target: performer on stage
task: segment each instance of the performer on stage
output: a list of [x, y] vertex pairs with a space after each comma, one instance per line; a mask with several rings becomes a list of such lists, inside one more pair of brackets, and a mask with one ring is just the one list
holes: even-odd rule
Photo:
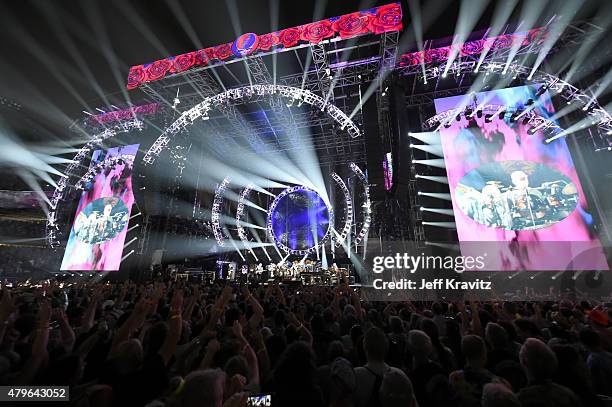
[[507, 200], [512, 219], [512, 229], [518, 230], [523, 229], [535, 228], [546, 215], [546, 209], [542, 193], [537, 189], [529, 187], [529, 179], [527, 174], [523, 171], [518, 170], [511, 173], [511, 179], [514, 187], [507, 192]]
[[498, 183], [493, 182], [485, 186], [481, 191], [482, 197], [482, 205], [480, 214], [482, 223], [491, 226], [507, 228], [511, 225], [511, 220], [506, 202], [503, 198], [503, 196], [499, 188]]

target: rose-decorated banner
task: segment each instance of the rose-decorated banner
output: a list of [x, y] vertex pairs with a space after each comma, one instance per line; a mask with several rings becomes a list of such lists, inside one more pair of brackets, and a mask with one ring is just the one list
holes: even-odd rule
[[[226, 61], [257, 52], [265, 52], [290, 48], [302, 43], [316, 44], [326, 39], [338, 37], [342, 39], [347, 39], [370, 33], [375, 34], [402, 30], [402, 12], [400, 3], [393, 3], [377, 7], [295, 27], [284, 29], [276, 32], [260, 35], [249, 33], [249, 37], [255, 36], [255, 40], [246, 43], [239, 37], [239, 46], [232, 49], [233, 43], [224, 44], [156, 61], [150, 63], [131, 67], [128, 77], [127, 89], [134, 89], [145, 83], [161, 79], [167, 75], [183, 72], [194, 68]], [[252, 49], [244, 50], [245, 45], [251, 44]], [[235, 52], [238, 47], [241, 52]]]
[[153, 103], [149, 104], [136, 106], [126, 109], [118, 110], [90, 116], [89, 119], [93, 124], [103, 124], [116, 121], [131, 119], [134, 115], [141, 116], [153, 115], [163, 109], [163, 106], [158, 103]]
[[546, 32], [545, 28], [536, 28], [525, 32], [511, 33], [458, 44], [454, 44], [443, 47], [428, 49], [423, 51], [407, 53], [401, 56], [398, 66], [401, 67], [419, 65], [422, 63], [426, 64], [443, 62], [447, 60], [453, 48], [458, 48], [458, 56], [478, 55], [482, 53], [484, 49], [494, 50], [511, 48], [515, 44], [522, 46], [527, 46], [531, 44], [541, 44], [546, 37]]

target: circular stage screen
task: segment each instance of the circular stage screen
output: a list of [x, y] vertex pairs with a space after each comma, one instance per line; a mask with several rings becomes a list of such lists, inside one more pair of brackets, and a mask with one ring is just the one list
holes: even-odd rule
[[268, 231], [277, 246], [285, 252], [296, 254], [305, 254], [314, 251], [328, 236], [331, 224], [330, 220], [333, 214], [331, 209], [316, 191], [304, 186], [296, 186], [283, 191], [275, 198], [268, 212]]
[[75, 234], [77, 239], [85, 243], [96, 244], [112, 239], [124, 229], [129, 220], [129, 212], [126, 206], [122, 200], [116, 197], [108, 197], [95, 200], [90, 203], [78, 214], [74, 224]]

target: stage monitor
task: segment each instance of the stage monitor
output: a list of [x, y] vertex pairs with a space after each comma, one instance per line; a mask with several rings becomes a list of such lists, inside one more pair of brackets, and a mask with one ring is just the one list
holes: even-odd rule
[[85, 183], [84, 190], [81, 195], [75, 215], [60, 270], [81, 271], [118, 271], [121, 262], [124, 243], [134, 198], [132, 187], [132, 175], [134, 160], [138, 151], [139, 144], [117, 147], [106, 150], [97, 150], [93, 153], [90, 169], [95, 168], [93, 179]]
[[437, 99], [434, 105], [438, 114], [460, 108], [460, 113], [454, 112], [441, 126], [440, 133], [458, 237], [463, 255], [487, 254], [487, 270], [607, 270], [608, 266], [599, 240], [593, 229], [593, 220], [565, 138], [560, 138], [549, 143], [545, 142], [545, 133], [526, 118], [532, 114], [554, 121], [555, 110], [549, 94], [537, 84]]

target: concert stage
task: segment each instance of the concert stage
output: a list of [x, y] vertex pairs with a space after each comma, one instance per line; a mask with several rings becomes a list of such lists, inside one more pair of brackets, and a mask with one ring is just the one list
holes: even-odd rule
[[[183, 276], [188, 269], [235, 281], [297, 281], [306, 284], [336, 284], [345, 277], [356, 283], [369, 279], [373, 257], [393, 255], [397, 242], [405, 242], [414, 255], [485, 256], [484, 267], [467, 271], [508, 272], [608, 271], [611, 202], [604, 178], [612, 128], [611, 115], [583, 84], [542, 61], [555, 61], [565, 47], [576, 47], [598, 32], [597, 25], [554, 18], [546, 24], [526, 25], [510, 21], [464, 33], [459, 37], [422, 38], [402, 3], [391, 3], [280, 27], [269, 31], [238, 33], [230, 43], [208, 43], [175, 55], [159, 55], [152, 61], [131, 60], [124, 85], [132, 103], [90, 111], [73, 123], [72, 130], [88, 137], [66, 164], [50, 195], [46, 223], [46, 242], [63, 261], [53, 271], [60, 274], [101, 272], [146, 279], [161, 271]], [[586, 70], [581, 77], [597, 74]]]

